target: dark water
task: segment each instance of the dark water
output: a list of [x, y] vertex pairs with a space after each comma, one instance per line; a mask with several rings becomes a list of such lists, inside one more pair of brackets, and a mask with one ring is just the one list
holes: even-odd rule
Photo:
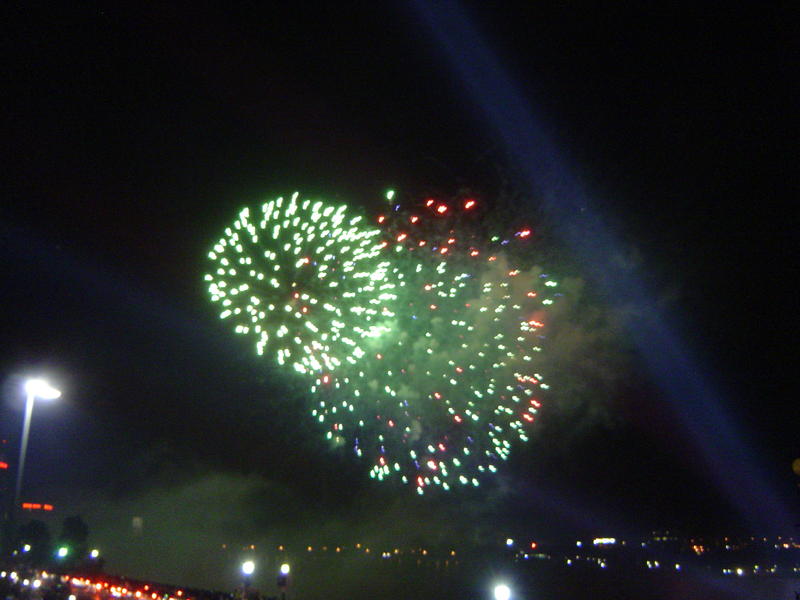
[[[719, 576], [708, 571], [654, 573], [643, 570], [624, 571], [589, 567], [555, 567], [549, 564], [498, 566], [487, 563], [460, 564], [456, 566], [417, 565], [413, 562], [398, 564], [393, 561], [356, 561], [349, 563], [339, 560], [334, 568], [323, 563], [298, 565], [289, 596], [301, 600], [331, 600], [364, 598], [390, 600], [418, 599], [455, 600], [493, 600], [493, 586], [501, 581], [511, 586], [514, 600], [576, 599], [613, 600], [639, 599], [669, 600], [795, 600], [795, 590], [800, 591], [800, 578]], [[275, 592], [264, 590], [268, 594]]]

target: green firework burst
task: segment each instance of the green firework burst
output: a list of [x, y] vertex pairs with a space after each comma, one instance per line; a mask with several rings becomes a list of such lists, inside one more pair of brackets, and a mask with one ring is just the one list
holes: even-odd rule
[[330, 206], [321, 201], [301, 200], [296, 192], [290, 199], [278, 198], [265, 203], [257, 209], [244, 208], [207, 255], [215, 267], [204, 276], [212, 301], [221, 305], [220, 318], [230, 321], [235, 332], [253, 338], [258, 355], [273, 352], [278, 365], [291, 365], [298, 373], [329, 377], [364, 357], [363, 340], [380, 336], [386, 331], [380, 321], [392, 317], [391, 304], [395, 299], [394, 284], [389, 278], [389, 264], [381, 255], [382, 246], [378, 229], [358, 227], [362, 217], [348, 217], [346, 206]]

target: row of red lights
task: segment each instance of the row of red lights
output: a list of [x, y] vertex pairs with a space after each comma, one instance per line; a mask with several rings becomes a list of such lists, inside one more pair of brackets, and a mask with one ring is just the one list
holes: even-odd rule
[[26, 502], [21, 504], [22, 510], [34, 510], [53, 511], [54, 509], [53, 505], [49, 504], [33, 503]]
[[[169, 600], [176, 600], [171, 594], [157, 593], [151, 590], [150, 585], [144, 585], [143, 589], [135, 591], [119, 585], [110, 585], [109, 582], [94, 582], [87, 578], [74, 577], [71, 581], [73, 585], [94, 587], [97, 592], [105, 588], [114, 593], [126, 596], [134, 596], [136, 599], [149, 597], [154, 600], [160, 597], [169, 597]], [[175, 596], [183, 599], [184, 591], [179, 589], [175, 592]], [[191, 600], [188, 597], [184, 600]]]

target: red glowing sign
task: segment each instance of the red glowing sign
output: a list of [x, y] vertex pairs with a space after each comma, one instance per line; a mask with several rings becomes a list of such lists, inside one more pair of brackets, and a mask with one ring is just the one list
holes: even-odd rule
[[22, 510], [41, 510], [50, 512], [54, 510], [54, 506], [50, 504], [36, 503], [25, 502], [21, 504]]

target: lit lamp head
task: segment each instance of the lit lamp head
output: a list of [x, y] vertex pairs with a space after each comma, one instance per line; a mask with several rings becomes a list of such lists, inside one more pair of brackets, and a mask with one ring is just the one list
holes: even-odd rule
[[28, 395], [47, 400], [53, 400], [59, 398], [61, 395], [61, 391], [53, 387], [44, 380], [45, 379], [30, 379], [25, 382], [25, 390]]
[[510, 600], [511, 596], [511, 590], [507, 585], [503, 584], [497, 584], [494, 589], [494, 596], [495, 600]]
[[283, 563], [280, 567], [280, 573], [284, 575], [288, 575], [290, 572], [290, 565], [287, 563]]
[[255, 569], [255, 564], [253, 560], [248, 560], [243, 562], [241, 567], [242, 573], [246, 576], [252, 575]]

